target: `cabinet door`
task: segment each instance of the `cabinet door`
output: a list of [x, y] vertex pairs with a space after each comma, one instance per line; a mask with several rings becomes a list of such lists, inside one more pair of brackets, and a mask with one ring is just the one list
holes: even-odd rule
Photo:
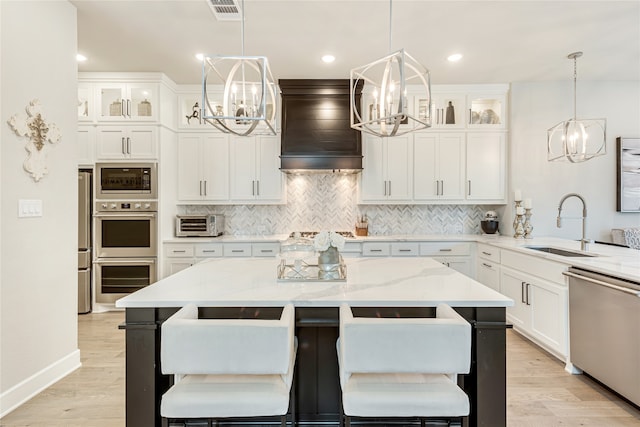
[[154, 83], [129, 83], [126, 88], [127, 90], [127, 116], [129, 119], [143, 121], [155, 121], [157, 117], [158, 107], [158, 85]]
[[525, 330], [529, 328], [530, 320], [529, 321], [530, 312], [529, 307], [526, 303], [526, 278], [523, 278], [519, 273], [503, 267], [501, 271], [500, 283], [501, 293], [514, 300], [514, 306], [507, 308], [507, 320], [513, 323], [514, 326]]
[[133, 159], [157, 159], [157, 147], [156, 128], [148, 126], [150, 127], [128, 127], [127, 144], [127, 157]]
[[481, 283], [499, 292], [500, 292], [500, 266], [495, 264], [488, 260], [482, 259], [478, 259], [477, 276], [477, 280]]
[[94, 89], [91, 83], [79, 82], [78, 85], [78, 97], [77, 101], [78, 117], [78, 122], [88, 122], [93, 121], [95, 114], [95, 108], [94, 95], [93, 91]]
[[192, 258], [185, 258], [183, 259], [168, 259], [165, 261], [164, 272], [164, 277], [169, 276], [192, 266], [194, 262]]
[[126, 133], [122, 128], [116, 127], [99, 127], [97, 130], [96, 153], [97, 159], [123, 159], [127, 157], [127, 141]]
[[386, 177], [384, 167], [384, 139], [366, 134], [363, 137], [363, 170], [360, 177], [361, 181], [360, 189], [361, 193], [361, 199], [364, 201], [378, 201], [386, 199], [387, 190]]
[[493, 94], [480, 93], [476, 94], [471, 94], [467, 96], [468, 115], [467, 119], [469, 128], [483, 128], [487, 129], [494, 128], [498, 128], [502, 129], [506, 128], [506, 96], [502, 94]]
[[83, 166], [91, 166], [94, 162], [94, 154], [96, 142], [95, 129], [93, 126], [79, 126], [77, 134], [77, 145], [78, 165]]
[[457, 258], [449, 257], [451, 258], [443, 257], [434, 257], [435, 260], [465, 275], [465, 276], [473, 278], [471, 271], [471, 261], [467, 258]]
[[437, 156], [440, 184], [440, 199], [451, 200], [457, 200], [464, 199], [464, 158], [465, 136], [463, 133], [453, 133], [449, 134], [440, 134], [437, 147], [438, 156]]
[[429, 200], [436, 199], [440, 191], [440, 185], [437, 167], [438, 165], [438, 160], [436, 156], [438, 140], [438, 135], [434, 133], [418, 133], [414, 135], [414, 199], [419, 200]]
[[544, 342], [552, 348], [564, 355], [567, 355], [567, 339], [566, 335], [567, 327], [567, 317], [566, 313], [567, 299], [567, 289], [539, 279], [535, 279], [528, 282], [529, 301], [531, 309], [531, 331], [536, 337]]
[[260, 136], [257, 140], [257, 150], [256, 195], [260, 200], [277, 201], [281, 200], [283, 196], [283, 173], [279, 170], [280, 140], [280, 136]]
[[464, 128], [466, 124], [465, 117], [465, 112], [466, 106], [464, 94], [433, 94], [432, 99], [432, 128]]
[[396, 201], [403, 200], [408, 201], [412, 199], [412, 163], [410, 162], [411, 148], [411, 137], [407, 136], [397, 136], [390, 138], [385, 138], [385, 142], [386, 148], [383, 152], [386, 157], [387, 181], [388, 179], [387, 190], [387, 199]]
[[204, 199], [209, 200], [227, 200], [229, 197], [229, 144], [228, 137], [222, 134], [204, 135], [201, 145], [200, 161], [202, 170], [203, 190]]
[[503, 201], [505, 197], [505, 134], [492, 132], [488, 133], [473, 132], [467, 135], [466, 156], [467, 182], [467, 200], [490, 201]]
[[203, 189], [201, 167], [202, 161], [200, 149], [201, 143], [201, 136], [197, 134], [184, 134], [179, 136], [178, 143], [178, 199], [184, 201], [203, 199]]
[[238, 200], [253, 200], [256, 196], [256, 145], [255, 138], [251, 137], [242, 137], [234, 136], [230, 138], [230, 157], [231, 161], [230, 172], [230, 193], [231, 199]]

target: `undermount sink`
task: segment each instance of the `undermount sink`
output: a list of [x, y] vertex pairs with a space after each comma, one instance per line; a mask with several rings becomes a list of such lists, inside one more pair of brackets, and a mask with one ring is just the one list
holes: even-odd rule
[[525, 246], [525, 248], [535, 250], [552, 254], [557, 255], [568, 257], [594, 257], [599, 256], [596, 254], [592, 254], [564, 249], [557, 248], [553, 247], [539, 246]]

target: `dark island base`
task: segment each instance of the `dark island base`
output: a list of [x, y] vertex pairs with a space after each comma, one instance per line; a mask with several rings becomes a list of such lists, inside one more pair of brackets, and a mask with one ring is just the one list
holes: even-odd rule
[[[298, 339], [298, 350], [289, 420], [295, 419], [297, 425], [339, 425], [340, 403], [340, 390], [336, 350], [336, 341], [338, 337], [339, 309], [334, 307], [319, 308], [297, 307], [296, 312], [296, 335]], [[459, 377], [460, 385], [470, 397], [471, 413], [468, 419], [469, 426], [506, 427], [506, 334], [505, 309], [501, 307], [462, 307], [454, 309], [473, 325], [472, 365], [470, 374]], [[126, 331], [126, 423], [127, 427], [162, 426], [159, 412], [161, 396], [171, 385], [172, 377], [160, 373], [160, 329], [162, 322], [175, 312], [178, 308], [127, 308], [126, 321], [123, 327]], [[271, 307], [200, 308], [200, 318], [278, 318], [282, 309]], [[432, 307], [390, 307], [376, 308], [362, 307], [353, 309], [354, 315], [365, 317], [433, 317], [436, 310]], [[226, 425], [249, 425], [241, 420]], [[402, 421], [402, 425], [413, 425], [413, 420]], [[390, 421], [380, 425], [394, 425]], [[274, 425], [265, 419], [265, 425]], [[250, 425], [257, 425], [255, 418]]]

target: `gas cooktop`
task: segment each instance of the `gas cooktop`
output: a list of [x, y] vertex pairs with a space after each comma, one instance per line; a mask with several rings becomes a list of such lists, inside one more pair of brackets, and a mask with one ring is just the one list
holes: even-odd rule
[[[317, 231], [300, 231], [296, 232], [292, 232], [289, 236], [290, 238], [299, 237], [308, 238], [312, 238], [316, 236], [319, 232]], [[346, 238], [353, 238], [355, 237], [352, 231], [336, 231], [336, 233]]]

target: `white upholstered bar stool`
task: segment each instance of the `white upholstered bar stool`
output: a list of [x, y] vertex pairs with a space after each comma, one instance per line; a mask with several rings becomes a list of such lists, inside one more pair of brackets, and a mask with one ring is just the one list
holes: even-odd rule
[[278, 417], [282, 426], [286, 425], [297, 345], [294, 333], [294, 308], [292, 304], [285, 305], [279, 320], [243, 319], [198, 319], [198, 307], [192, 304], [184, 307], [163, 323], [161, 331], [161, 369], [164, 374], [174, 374], [175, 383], [162, 397], [160, 410], [163, 426], [169, 426], [169, 420], [204, 419], [223, 419], [241, 417]]
[[351, 417], [420, 419], [423, 426], [426, 419], [446, 419], [448, 424], [455, 420], [463, 421], [470, 411], [469, 398], [457, 384], [457, 374], [469, 373], [471, 357], [471, 325], [448, 305], [438, 304], [435, 318], [372, 318], [354, 317], [348, 304], [340, 306], [340, 333], [337, 345], [344, 421], [350, 427]]

